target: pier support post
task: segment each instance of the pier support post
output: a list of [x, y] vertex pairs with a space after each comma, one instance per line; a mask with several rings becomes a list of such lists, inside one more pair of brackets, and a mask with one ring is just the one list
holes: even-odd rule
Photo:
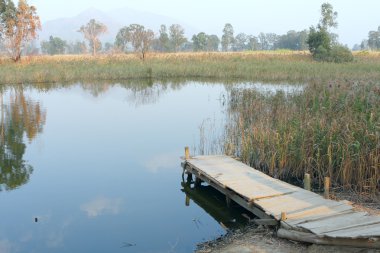
[[285, 221], [287, 219], [287, 215], [286, 212], [281, 212], [281, 221]]
[[305, 172], [304, 179], [304, 189], [310, 191], [311, 189], [311, 181], [310, 174], [306, 173]]
[[185, 204], [186, 206], [190, 206], [190, 197], [186, 194], [185, 193], [186, 197]]
[[189, 172], [187, 172], [187, 180], [186, 180], [189, 185], [192, 181], [192, 174]]
[[187, 145], [185, 148], [185, 158], [186, 160], [190, 159], [190, 155], [189, 148]]
[[194, 186], [197, 187], [201, 186], [201, 184], [202, 180], [198, 177], [195, 177], [195, 182]]
[[231, 199], [227, 194], [226, 197], [226, 204], [229, 209], [231, 206]]
[[330, 185], [330, 177], [325, 177], [324, 180], [324, 197], [325, 199], [329, 199]]

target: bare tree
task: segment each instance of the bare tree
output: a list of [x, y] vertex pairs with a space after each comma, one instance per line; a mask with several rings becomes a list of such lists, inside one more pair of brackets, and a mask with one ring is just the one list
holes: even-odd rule
[[85, 38], [85, 39], [89, 41], [90, 46], [92, 49], [92, 55], [96, 55], [97, 50], [101, 47], [101, 43], [98, 37], [102, 34], [107, 32], [107, 26], [99, 22], [94, 19], [91, 19], [86, 25], [81, 27], [78, 32], [82, 32]]
[[12, 0], [0, 0], [0, 35], [3, 40], [4, 47], [6, 48], [7, 52], [11, 58], [16, 62], [20, 60], [23, 51], [27, 44], [27, 43], [31, 41], [37, 37], [37, 30], [41, 30], [41, 25], [39, 17], [36, 12], [36, 7], [28, 5], [27, 0], [19, 0], [17, 8], [16, 8]]

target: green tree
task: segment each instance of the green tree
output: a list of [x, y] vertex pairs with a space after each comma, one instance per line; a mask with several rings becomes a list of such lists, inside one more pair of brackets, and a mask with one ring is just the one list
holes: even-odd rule
[[187, 42], [187, 40], [184, 35], [184, 29], [178, 24], [174, 24], [170, 26], [169, 31], [169, 36], [171, 47], [174, 52], [176, 52], [180, 50], [181, 46]]
[[287, 32], [287, 34], [279, 36], [277, 41], [274, 47], [276, 49], [281, 49], [300, 50], [304, 50], [308, 49], [308, 46], [306, 42], [307, 41], [308, 33], [306, 30], [299, 32], [297, 32], [293, 30]]
[[64, 54], [66, 50], [67, 46], [67, 42], [58, 37], [49, 36], [49, 41], [42, 41], [41, 44], [41, 49], [42, 53], [52, 55], [60, 54]]
[[233, 51], [245, 51], [247, 49], [247, 45], [249, 40], [248, 36], [244, 33], [239, 33], [235, 38], [235, 42], [233, 47]]
[[208, 38], [206, 34], [203, 32], [196, 34], [195, 36], [194, 34], [192, 38], [193, 44], [193, 50], [196, 51], [206, 51], [207, 49], [207, 42]]
[[253, 50], [251, 51], [259, 50], [260, 48], [260, 46], [258, 38], [255, 36], [251, 36], [251, 34], [248, 38], [248, 42], [247, 47], [248, 50]]
[[112, 43], [108, 42], [106, 42], [104, 46], [104, 47], [103, 51], [107, 53], [113, 52], [112, 51], [114, 46]]
[[325, 61], [340, 62], [345, 62], [352, 61], [353, 57], [351, 52], [348, 48], [338, 44], [335, 34], [330, 33], [330, 29], [338, 27], [338, 22], [336, 21], [338, 13], [333, 10], [332, 4], [327, 3], [323, 3], [321, 9], [321, 16], [320, 21], [316, 28], [312, 27], [311, 26], [307, 42], [309, 49], [313, 56], [315, 60]]
[[[211, 52], [218, 51], [219, 49], [220, 40], [217, 35], [207, 35], [206, 33], [202, 32], [195, 35], [193, 35], [192, 40], [193, 41], [192, 46], [193, 51], [207, 51]], [[189, 44], [188, 47], [190, 46]]]
[[24, 49], [30, 41], [34, 40], [37, 36], [37, 30], [41, 29], [41, 26], [39, 16], [37, 14], [36, 7], [28, 4], [26, 0], [19, 0], [17, 7], [17, 9], [12, 0], [0, 0], [0, 36], [7, 51], [11, 59], [12, 59], [16, 62], [20, 60], [22, 53]]
[[331, 28], [337, 28], [338, 24], [337, 20], [338, 14], [337, 12], [333, 10], [333, 6], [329, 3], [323, 3], [321, 7], [321, 16], [319, 24], [319, 28], [327, 31]]
[[137, 24], [131, 24], [130, 26], [121, 28], [116, 37], [115, 45], [119, 47], [121, 50], [125, 51], [128, 43], [132, 45], [134, 52], [140, 52], [142, 59], [145, 59], [146, 54], [149, 50], [152, 42], [154, 38], [154, 33], [150, 29], [146, 30], [144, 26]]
[[218, 36], [216, 35], [207, 35], [207, 51], [217, 51], [219, 50], [220, 40]]
[[234, 30], [232, 25], [228, 23], [226, 24], [225, 25], [223, 31], [222, 40], [221, 38], [222, 51], [229, 51], [232, 49], [234, 42]]
[[94, 19], [92, 19], [85, 25], [80, 27], [79, 31], [77, 32], [81, 32], [84, 36], [86, 40], [88, 40], [90, 47], [92, 50], [92, 55], [96, 55], [96, 53], [101, 47], [101, 43], [98, 37], [102, 34], [106, 33], [107, 31], [107, 26], [99, 22]]
[[332, 46], [331, 43], [331, 39], [328, 32], [326, 30], [322, 29], [317, 29], [313, 27], [311, 27], [309, 33], [309, 35], [307, 41], [308, 46], [311, 53], [312, 53], [314, 57], [318, 49], [319, 50], [323, 50], [330, 51]]
[[83, 41], [74, 41], [76, 42], [72, 42], [68, 43], [67, 48], [67, 53], [70, 54], [86, 54], [88, 50], [87, 51], [87, 46], [85, 42]]
[[273, 50], [279, 38], [279, 36], [274, 33], [263, 33], [261, 32], [258, 36], [259, 44], [259, 48], [262, 50]]
[[380, 49], [380, 26], [379, 26], [377, 31], [371, 31], [368, 33], [368, 37], [367, 44], [369, 48], [373, 50], [377, 50]]
[[163, 52], [167, 52], [170, 51], [170, 41], [169, 36], [167, 32], [167, 28], [166, 25], [161, 25], [159, 32], [159, 36], [158, 40], [159, 44], [159, 51]]

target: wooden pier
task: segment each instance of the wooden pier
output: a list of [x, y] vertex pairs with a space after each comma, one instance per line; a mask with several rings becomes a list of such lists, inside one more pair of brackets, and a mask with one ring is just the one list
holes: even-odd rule
[[[380, 249], [380, 216], [371, 216], [364, 212], [356, 212], [350, 204], [344, 201], [335, 201], [328, 199], [328, 188], [324, 197], [312, 192], [289, 184], [271, 177], [248, 166], [228, 156], [203, 156], [191, 157], [186, 150], [185, 160], [182, 164], [184, 171], [188, 176], [190, 181], [194, 175], [193, 181], [198, 185], [205, 182], [225, 195], [228, 205], [232, 200], [258, 217], [255, 223], [272, 226], [276, 226], [278, 237], [298, 241], [311, 243]], [[329, 180], [325, 180], [328, 187]]]

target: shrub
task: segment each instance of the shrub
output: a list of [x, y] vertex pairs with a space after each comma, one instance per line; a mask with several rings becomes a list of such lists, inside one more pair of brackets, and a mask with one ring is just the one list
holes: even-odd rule
[[318, 61], [334, 62], [337, 63], [351, 62], [355, 59], [354, 58], [351, 51], [346, 47], [341, 45], [333, 45], [330, 50], [326, 49], [325, 47], [321, 46], [318, 47], [313, 54], [313, 58]]
[[351, 51], [346, 47], [345, 46], [337, 45], [338, 46], [333, 46], [330, 52], [330, 61], [333, 62], [340, 63], [347, 62], [351, 62], [355, 59], [354, 58]]

